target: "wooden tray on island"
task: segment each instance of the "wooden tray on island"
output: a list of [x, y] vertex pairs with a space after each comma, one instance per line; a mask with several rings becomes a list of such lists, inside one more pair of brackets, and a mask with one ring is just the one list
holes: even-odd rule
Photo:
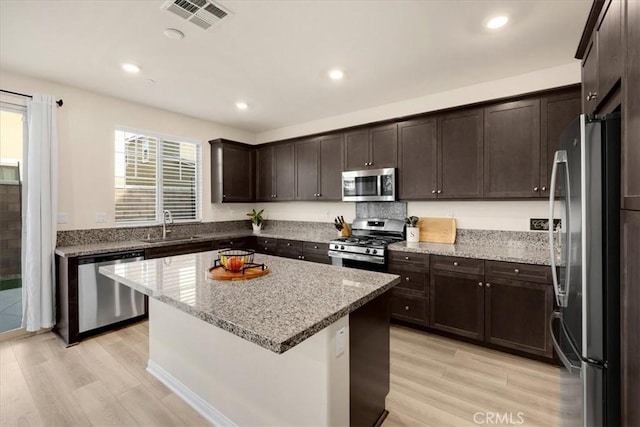
[[242, 271], [234, 272], [225, 270], [225, 268], [221, 266], [213, 267], [208, 269], [207, 276], [209, 279], [216, 280], [224, 280], [228, 281], [247, 280], [252, 279], [266, 275], [270, 272], [268, 266], [264, 266], [264, 270], [260, 267], [248, 268], [243, 273]]

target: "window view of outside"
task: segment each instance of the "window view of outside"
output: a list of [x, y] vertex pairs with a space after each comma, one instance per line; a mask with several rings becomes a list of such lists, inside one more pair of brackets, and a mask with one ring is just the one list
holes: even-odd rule
[[115, 221], [119, 223], [153, 223], [161, 221], [163, 210], [170, 210], [175, 221], [199, 220], [199, 187], [200, 147], [197, 143], [170, 140], [126, 131], [116, 131], [115, 142]]
[[21, 323], [22, 311], [21, 266], [22, 204], [21, 197], [22, 193], [23, 153], [24, 129], [24, 112], [0, 109], [0, 333], [19, 328]]

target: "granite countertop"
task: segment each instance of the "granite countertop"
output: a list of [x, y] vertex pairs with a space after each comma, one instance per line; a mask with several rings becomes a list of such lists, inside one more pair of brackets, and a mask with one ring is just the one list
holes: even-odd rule
[[268, 265], [270, 273], [261, 277], [245, 281], [215, 281], [207, 278], [206, 273], [217, 257], [217, 250], [199, 253], [99, 267], [99, 272], [109, 277], [211, 324], [277, 353], [283, 353], [321, 330], [395, 286], [399, 281], [399, 276], [257, 254], [253, 261]]
[[493, 245], [486, 244], [482, 245], [478, 244], [459, 244], [425, 243], [424, 242], [416, 243], [398, 242], [388, 246], [389, 251], [399, 251], [461, 257], [530, 264], [546, 265], [550, 265], [550, 261], [549, 250], [539, 247], [513, 247], [501, 245], [497, 243]]
[[[61, 256], [68, 257], [85, 256], [135, 250], [143, 250], [149, 248], [167, 246], [188, 243], [201, 242], [229, 238], [236, 238], [255, 235], [250, 231], [240, 230], [242, 231], [198, 234], [191, 236], [184, 236], [184, 240], [177, 237], [172, 237], [168, 240], [149, 243], [142, 240], [134, 240], [94, 243], [78, 245], [56, 247], [55, 254]], [[282, 239], [288, 239], [321, 243], [327, 243], [331, 240], [336, 238], [335, 232], [320, 232], [314, 230], [310, 231], [296, 231], [295, 236], [292, 237], [292, 233], [282, 232], [263, 232], [256, 236], [260, 237]]]

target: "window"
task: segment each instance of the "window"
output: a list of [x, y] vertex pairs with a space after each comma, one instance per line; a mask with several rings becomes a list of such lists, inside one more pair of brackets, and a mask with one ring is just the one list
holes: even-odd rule
[[170, 210], [175, 221], [200, 221], [200, 199], [201, 143], [194, 141], [189, 141], [184, 138], [168, 137], [148, 132], [140, 132], [125, 130], [116, 130], [115, 137], [115, 223], [140, 224], [158, 223], [162, 221], [162, 211]]

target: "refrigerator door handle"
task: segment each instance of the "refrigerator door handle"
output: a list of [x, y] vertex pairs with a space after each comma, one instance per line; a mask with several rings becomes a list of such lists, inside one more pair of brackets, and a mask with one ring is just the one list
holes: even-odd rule
[[[551, 176], [549, 203], [549, 238], [550, 260], [555, 297], [558, 307], [566, 307], [568, 298], [568, 290], [563, 290], [560, 285], [557, 275], [556, 267], [554, 227], [555, 199], [556, 179], [557, 175], [558, 165], [564, 163], [568, 178], [568, 167], [567, 154], [565, 150], [560, 150], [555, 152]], [[565, 242], [567, 253], [565, 271], [565, 283], [569, 284], [569, 274], [570, 270], [568, 264], [570, 260], [569, 252], [570, 250], [570, 241]], [[567, 190], [566, 201], [570, 200], [570, 193], [569, 182], [567, 178], [566, 182]], [[560, 225], [566, 229], [569, 225], [565, 223]], [[570, 204], [567, 201], [565, 209], [569, 209]], [[570, 236], [570, 232], [566, 235]]]
[[[579, 374], [581, 369], [581, 365], [574, 365], [565, 354], [562, 350], [556, 337], [553, 328], [555, 319], [562, 319], [562, 313], [555, 311], [551, 314], [549, 321], [549, 329], [553, 344], [553, 348], [554, 347], [558, 356], [570, 374]], [[580, 354], [575, 351], [573, 343], [568, 339], [569, 343], [571, 347], [575, 354]], [[560, 321], [560, 327], [563, 333], [564, 327]]]

